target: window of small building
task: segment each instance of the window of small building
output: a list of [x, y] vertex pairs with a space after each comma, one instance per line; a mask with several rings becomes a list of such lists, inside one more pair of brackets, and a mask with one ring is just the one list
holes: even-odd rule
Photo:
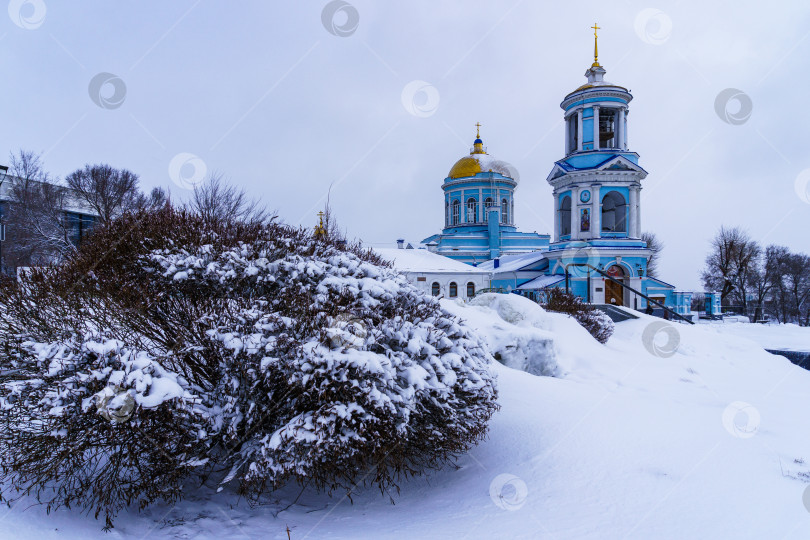
[[431, 288], [431, 292], [433, 296], [439, 296], [440, 292], [440, 286], [438, 282], [433, 282]]
[[456, 283], [452, 281], [449, 285], [449, 296], [450, 298], [454, 298], [458, 296], [458, 288]]
[[467, 297], [472, 299], [475, 295], [475, 284], [472, 282], [468, 282], [467, 285]]

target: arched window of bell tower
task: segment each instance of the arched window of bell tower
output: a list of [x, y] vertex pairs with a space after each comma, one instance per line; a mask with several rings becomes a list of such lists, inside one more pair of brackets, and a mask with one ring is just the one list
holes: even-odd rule
[[456, 199], [452, 204], [452, 224], [455, 225], [459, 224], [460, 216], [460, 201]]
[[559, 226], [560, 236], [566, 236], [571, 234], [571, 196], [565, 196], [560, 203], [559, 212]]
[[576, 112], [569, 115], [567, 119], [567, 129], [566, 131], [568, 138], [566, 142], [566, 155], [576, 151], [579, 146], [579, 114]]
[[617, 125], [618, 109], [612, 108], [600, 108], [599, 113], [599, 137], [600, 148], [618, 148], [617, 139]]
[[504, 198], [501, 203], [501, 221], [504, 225], [509, 223], [509, 206], [508, 199]]
[[621, 193], [614, 191], [610, 191], [603, 197], [602, 202], [601, 220], [602, 232], [606, 232], [627, 233], [627, 221], [626, 217], [627, 211], [627, 204], [625, 198]]

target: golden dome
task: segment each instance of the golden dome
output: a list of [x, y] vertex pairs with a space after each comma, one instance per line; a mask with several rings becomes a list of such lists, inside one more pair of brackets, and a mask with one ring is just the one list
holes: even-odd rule
[[491, 172], [497, 173], [512, 180], [517, 184], [518, 180], [518, 175], [517, 170], [508, 163], [494, 158], [487, 153], [480, 135], [480, 124], [479, 122], [476, 137], [469, 155], [461, 158], [452, 167], [448, 175], [449, 179], [456, 179], [472, 177], [480, 173]]
[[479, 155], [487, 155], [480, 134], [480, 129], [481, 123], [476, 124], [477, 129], [476, 138], [474, 141], [473, 147], [470, 152], [470, 156], [461, 158], [454, 164], [447, 177], [454, 179], [474, 176], [479, 173], [483, 172]]
[[482, 171], [480, 162], [475, 158], [471, 156], [460, 158], [454, 165], [453, 165], [448, 175], [450, 178], [454, 179], [474, 176]]

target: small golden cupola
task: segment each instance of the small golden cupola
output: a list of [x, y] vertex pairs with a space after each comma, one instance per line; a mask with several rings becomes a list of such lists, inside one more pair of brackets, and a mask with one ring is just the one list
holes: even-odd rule
[[459, 159], [452, 167], [448, 175], [449, 178], [454, 179], [476, 176], [476, 174], [483, 172], [480, 160], [475, 155], [486, 155], [487, 153], [480, 135], [480, 129], [481, 125], [480, 122], [476, 124], [477, 131], [473, 146], [470, 152], [470, 156]]

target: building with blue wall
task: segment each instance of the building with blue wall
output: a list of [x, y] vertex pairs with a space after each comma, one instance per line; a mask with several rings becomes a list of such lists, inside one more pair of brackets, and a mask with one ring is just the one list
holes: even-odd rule
[[509, 163], [496, 159], [488, 154], [481, 138], [479, 129], [469, 155], [461, 158], [453, 165], [442, 185], [444, 196], [444, 227], [441, 233], [430, 236], [422, 241], [430, 251], [473, 265], [506, 255], [525, 253], [548, 249], [550, 236], [545, 234], [519, 232], [515, 225], [514, 205], [515, 193], [519, 180], [516, 170]]
[[[49, 254], [43, 254], [41, 249], [21, 249], [14, 253], [14, 244], [20, 247], [31, 241], [25, 238], [25, 233], [17, 230], [17, 224], [11, 220], [13, 207], [18, 204], [19, 197], [14, 196], [14, 186], [24, 182], [28, 183], [28, 189], [35, 190], [41, 189], [41, 183], [33, 180], [24, 180], [7, 173], [8, 167], [0, 165], [0, 273], [13, 276], [19, 267], [44, 264], [53, 262]], [[98, 215], [72, 191], [65, 187], [56, 186], [52, 189], [64, 191], [64, 196], [58, 198], [64, 205], [57, 214], [61, 214], [59, 224], [50, 224], [42, 228], [58, 227], [58, 233], [75, 246], [79, 246], [82, 242], [93, 230], [98, 219]]]
[[639, 155], [630, 149], [628, 142], [630, 103], [634, 97], [626, 88], [605, 80], [606, 69], [599, 63], [595, 40], [594, 63], [585, 71], [586, 82], [565, 96], [561, 104], [565, 127], [564, 156], [554, 164], [546, 179], [553, 189], [554, 235], [551, 243], [548, 235], [518, 233], [514, 223], [514, 190], [517, 185], [509, 165], [489, 157], [479, 136], [469, 157], [462, 158], [454, 165], [444, 183], [445, 227], [442, 233], [425, 239], [428, 249], [492, 271], [492, 287], [535, 297], [548, 287], [565, 287], [590, 303], [605, 303], [645, 310], [648, 296], [681, 314], [690, 313], [692, 295], [646, 273], [652, 253], [641, 235], [641, 185], [648, 174], [639, 163]]

